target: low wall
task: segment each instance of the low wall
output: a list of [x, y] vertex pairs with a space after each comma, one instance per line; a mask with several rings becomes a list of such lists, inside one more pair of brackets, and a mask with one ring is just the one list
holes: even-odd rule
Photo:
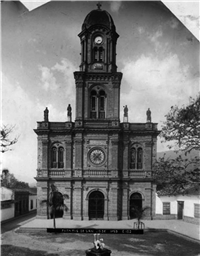
[[183, 219], [184, 221], [195, 224], [200, 225], [200, 219], [198, 218], [194, 218], [186, 216], [184, 216]]
[[11, 204], [11, 206], [9, 208], [1, 209], [1, 222], [5, 221], [14, 217], [14, 204]]
[[153, 219], [156, 220], [166, 220], [177, 219], [177, 218], [176, 214], [164, 215], [160, 214], [156, 214]]

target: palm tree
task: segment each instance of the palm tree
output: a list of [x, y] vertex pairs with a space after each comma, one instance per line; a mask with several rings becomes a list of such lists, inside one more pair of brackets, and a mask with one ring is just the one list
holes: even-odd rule
[[137, 219], [137, 222], [134, 222], [134, 228], [137, 227], [137, 229], [143, 229], [145, 226], [143, 222], [141, 222], [141, 218], [142, 220], [145, 215], [145, 213], [146, 211], [151, 209], [151, 207], [147, 206], [146, 206], [142, 208], [136, 206], [132, 208], [132, 212], [133, 210]]
[[54, 230], [56, 227], [56, 220], [55, 222], [56, 215], [56, 211], [59, 210], [67, 211], [68, 209], [68, 208], [64, 202], [65, 199], [69, 199], [69, 196], [66, 194], [63, 195], [63, 194], [58, 191], [57, 187], [53, 184], [51, 184], [51, 190], [49, 194], [49, 199], [47, 200], [42, 200], [41, 203], [47, 203], [47, 205], [50, 209], [50, 213], [53, 219], [53, 224]]

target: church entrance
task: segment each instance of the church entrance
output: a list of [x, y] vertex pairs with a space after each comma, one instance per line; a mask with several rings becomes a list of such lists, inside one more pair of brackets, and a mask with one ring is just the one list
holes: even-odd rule
[[133, 219], [137, 217], [136, 214], [136, 210], [138, 210], [142, 209], [142, 197], [140, 193], [133, 193], [130, 198], [130, 219]]
[[95, 219], [95, 220], [99, 219], [103, 219], [104, 215], [104, 194], [99, 191], [95, 191], [91, 193], [89, 197], [89, 220]]

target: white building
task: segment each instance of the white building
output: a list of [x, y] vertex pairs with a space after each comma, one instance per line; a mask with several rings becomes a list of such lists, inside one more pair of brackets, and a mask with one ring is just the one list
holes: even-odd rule
[[29, 190], [23, 189], [9, 189], [5, 187], [1, 187], [0, 199], [1, 201], [1, 211], [0, 209], [1, 222], [8, 220], [13, 218], [30, 212], [36, 210], [37, 206], [37, 194], [32, 192], [28, 189]]
[[14, 194], [12, 190], [4, 187], [1, 187], [0, 199], [1, 201], [1, 212], [0, 210], [1, 216], [1, 222], [6, 220], [9, 219], [13, 218], [15, 213], [14, 202]]
[[198, 186], [196, 187], [191, 189], [187, 191], [188, 192], [184, 195], [168, 196], [161, 196], [159, 198], [157, 194], [156, 196], [156, 219], [182, 219], [186, 221], [199, 224], [200, 222], [200, 187]]

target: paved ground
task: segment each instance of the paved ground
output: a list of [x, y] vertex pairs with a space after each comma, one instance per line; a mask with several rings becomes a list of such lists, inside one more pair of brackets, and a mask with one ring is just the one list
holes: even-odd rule
[[[107, 248], [111, 250], [113, 256], [169, 256], [200, 256], [199, 226], [197, 225], [175, 220], [159, 221], [158, 220], [150, 221], [145, 220], [146, 229], [154, 230], [158, 230], [159, 232], [146, 232], [142, 235], [126, 234], [114, 234], [116, 235], [104, 234], [100, 235], [104, 240]], [[20, 222], [16, 229], [11, 231], [6, 232], [1, 235], [2, 243], [2, 256], [58, 256], [80, 256], [85, 255], [85, 250], [92, 247], [93, 238], [93, 234], [69, 233], [47, 233], [46, 228], [53, 228], [53, 220], [39, 219], [34, 218], [26, 222]], [[87, 229], [132, 229], [134, 220], [120, 221], [78, 221], [62, 219], [56, 219], [57, 228], [76, 229], [80, 228]], [[169, 232], [161, 232], [163, 229]], [[181, 234], [177, 237], [177, 233]]]
[[[143, 220], [146, 229], [165, 229], [185, 236], [200, 241], [200, 227], [195, 224], [185, 222], [181, 220]], [[70, 229], [75, 228], [83, 228], [87, 229], [91, 228], [102, 229], [132, 229], [134, 220], [112, 221], [81, 221], [69, 220], [60, 218], [56, 220], [56, 228], [66, 228]], [[37, 218], [21, 226], [21, 230], [40, 229], [53, 228], [53, 219], [46, 220], [48, 219], [37, 219]]]
[[1, 223], [1, 234], [5, 233], [6, 232], [17, 228], [21, 226], [26, 223], [35, 218], [36, 214], [36, 211], [32, 211], [34, 212], [30, 212], [27, 214], [20, 216], [19, 217], [8, 220]]

